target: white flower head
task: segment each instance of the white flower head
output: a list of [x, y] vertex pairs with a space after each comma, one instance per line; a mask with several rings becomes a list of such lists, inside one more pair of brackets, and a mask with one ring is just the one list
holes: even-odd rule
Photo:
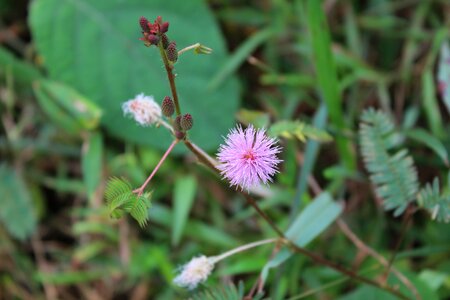
[[201, 255], [203, 256], [196, 257], [180, 268], [181, 272], [173, 281], [176, 285], [190, 289], [195, 289], [199, 283], [205, 282], [213, 269], [215, 261], [211, 258]]
[[155, 124], [160, 123], [162, 114], [160, 106], [155, 102], [153, 96], [145, 96], [142, 92], [133, 99], [129, 100], [122, 105], [122, 110], [126, 116], [130, 116], [138, 123], [143, 126], [149, 126]]

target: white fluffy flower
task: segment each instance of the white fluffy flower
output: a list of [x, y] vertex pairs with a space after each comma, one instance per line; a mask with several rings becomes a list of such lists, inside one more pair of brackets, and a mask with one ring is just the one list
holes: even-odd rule
[[133, 117], [136, 122], [143, 126], [149, 126], [156, 123], [159, 123], [162, 115], [160, 106], [155, 102], [153, 96], [145, 96], [142, 92], [133, 99], [129, 100], [122, 105], [122, 109], [125, 115]]
[[207, 279], [214, 267], [214, 263], [213, 259], [205, 256], [198, 256], [200, 257], [195, 257], [181, 268], [181, 273], [172, 281], [177, 285], [181, 287], [185, 287], [189, 289], [194, 289], [199, 283], [203, 282]]

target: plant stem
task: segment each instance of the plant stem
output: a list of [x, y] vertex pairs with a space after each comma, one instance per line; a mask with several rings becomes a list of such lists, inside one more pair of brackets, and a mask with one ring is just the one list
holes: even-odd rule
[[146, 180], [141, 186], [141, 187], [133, 191], [134, 192], [138, 194], [138, 196], [141, 196], [145, 188], [150, 181], [156, 173], [162, 164], [174, 147], [178, 142], [178, 140], [174, 140], [168, 148], [160, 160], [157, 165], [149, 176]]
[[262, 245], [276, 242], [280, 239], [276, 238], [270, 238], [272, 239], [268, 239], [255, 242], [247, 244], [241, 246], [226, 252], [218, 256], [210, 257], [214, 264], [221, 260], [222, 260], [230, 256], [243, 251]]
[[161, 40], [158, 44], [158, 46], [166, 71], [171, 90], [172, 96], [175, 106], [176, 114], [177, 116], [181, 115], [181, 113], [178, 96], [177, 91], [175, 84], [175, 77], [173, 73], [173, 67], [169, 61], [168, 60], [164, 49]]
[[200, 46], [201, 44], [199, 43], [195, 43], [197, 44], [194, 44], [190, 46], [184, 48], [179, 51], [178, 52], [178, 56], [179, 56], [185, 52]]

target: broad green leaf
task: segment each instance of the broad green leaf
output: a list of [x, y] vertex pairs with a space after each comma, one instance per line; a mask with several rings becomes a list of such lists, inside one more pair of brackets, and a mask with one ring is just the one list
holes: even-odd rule
[[73, 89], [66, 85], [56, 82], [48, 80], [41, 80], [34, 84], [34, 90], [41, 107], [49, 116], [53, 121], [71, 133], [75, 133], [84, 129], [90, 130], [96, 128], [100, 121], [101, 111], [96, 105]]
[[417, 129], [413, 129], [406, 132], [406, 135], [410, 138], [417, 141], [418, 142], [423, 144], [433, 150], [443, 161], [449, 167], [448, 153], [443, 143], [438, 139], [434, 136], [423, 129], [419, 128]]
[[177, 179], [175, 183], [173, 202], [174, 210], [172, 224], [173, 222], [172, 233], [172, 245], [178, 245], [184, 231], [188, 216], [192, 206], [196, 192], [197, 187], [197, 183], [195, 177], [191, 176], [184, 176]]
[[29, 237], [34, 231], [36, 227], [36, 217], [29, 191], [25, 183], [20, 175], [17, 171], [5, 164], [0, 164], [0, 192], [1, 196], [0, 201], [0, 220], [10, 234], [17, 239], [23, 240]]
[[14, 79], [19, 82], [24, 84], [29, 85], [34, 81], [42, 77], [38, 70], [33, 67], [32, 65], [22, 61], [17, 58], [11, 53], [6, 49], [0, 46], [0, 76], [7, 74], [10, 72]]
[[[325, 192], [316, 197], [297, 217], [289, 228], [285, 233], [286, 237], [300, 247], [304, 247], [309, 243], [335, 221], [341, 213], [343, 209], [342, 205], [334, 202], [329, 193]], [[266, 264], [261, 273], [262, 281], [266, 280], [270, 269], [278, 266], [294, 254], [289, 250], [284, 248], [279, 252]]]
[[298, 121], [280, 121], [275, 123], [270, 127], [268, 132], [270, 136], [287, 138], [289, 139], [296, 138], [305, 143], [307, 138], [323, 142], [327, 142], [332, 140], [332, 138], [326, 131]]
[[438, 75], [437, 73], [438, 81], [438, 87], [443, 101], [449, 113], [450, 113], [450, 49], [449, 42], [445, 41], [441, 47], [439, 64], [438, 65]]
[[210, 79], [228, 59], [224, 42], [217, 25], [205, 2], [200, 0], [182, 1], [148, 0], [99, 0], [95, 1], [81, 0], [36, 0], [31, 3], [29, 22], [37, 49], [51, 78], [72, 86], [94, 101], [104, 112], [102, 122], [111, 134], [129, 141], [165, 149], [171, 142], [171, 136], [163, 129], [139, 127], [134, 121], [123, 117], [122, 103], [142, 92], [154, 96], [157, 103], [171, 93], [157, 48], [146, 48], [139, 39], [141, 32], [138, 20], [143, 15], [151, 19], [161, 16], [170, 23], [168, 35], [171, 40], [175, 40], [179, 49], [199, 42], [213, 49], [212, 55], [203, 56], [186, 53], [181, 56], [175, 66], [176, 79], [182, 110], [191, 113], [195, 120], [194, 128], [189, 134], [194, 141], [206, 150], [215, 149], [234, 122], [234, 114], [238, 106], [239, 88], [236, 80], [232, 75], [225, 83], [215, 90], [207, 90], [206, 87]]
[[82, 159], [81, 163], [83, 175], [83, 178], [89, 198], [92, 199], [97, 188], [100, 183], [102, 178], [103, 164], [102, 162], [103, 158], [103, 138], [100, 132], [89, 132], [83, 144], [82, 153]]

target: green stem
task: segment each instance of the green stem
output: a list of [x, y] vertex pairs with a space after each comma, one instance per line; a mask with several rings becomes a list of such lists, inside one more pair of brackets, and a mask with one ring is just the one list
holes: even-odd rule
[[178, 96], [177, 91], [175, 84], [175, 77], [173, 73], [173, 67], [171, 63], [169, 62], [164, 49], [161, 40], [158, 44], [158, 46], [166, 71], [171, 90], [172, 96], [175, 106], [176, 114], [177, 116], [181, 115], [181, 113]]

